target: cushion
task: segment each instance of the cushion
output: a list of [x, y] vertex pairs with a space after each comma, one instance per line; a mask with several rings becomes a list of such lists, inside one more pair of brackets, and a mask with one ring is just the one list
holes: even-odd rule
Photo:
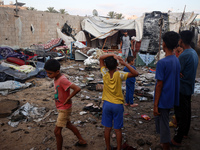
[[[21, 66], [21, 65], [25, 65], [25, 61], [15, 57], [8, 57], [6, 60], [9, 62], [14, 63]], [[26, 65], [28, 65], [28, 62], [26, 62]]]

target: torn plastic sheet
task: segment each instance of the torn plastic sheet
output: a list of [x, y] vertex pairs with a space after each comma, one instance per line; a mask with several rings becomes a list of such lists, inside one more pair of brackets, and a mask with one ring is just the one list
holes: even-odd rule
[[74, 42], [74, 45], [79, 48], [85, 48], [86, 46], [82, 43], [78, 41]]
[[[10, 121], [9, 120], [8, 124], [13, 127], [17, 127], [19, 123], [20, 122], [24, 120], [25, 117], [26, 118], [25, 121], [29, 121], [33, 119], [36, 119], [44, 117], [44, 116], [46, 112], [46, 108], [44, 107], [36, 107], [27, 102], [27, 103], [22, 106], [17, 110], [9, 117]], [[20, 118], [24, 118], [21, 120], [19, 118], [19, 116], [21, 116]]]
[[[39, 122], [45, 119], [53, 112], [55, 113], [57, 111], [53, 110], [51, 110], [47, 113], [46, 114], [44, 117], [32, 120], [35, 122]], [[50, 118], [49, 122], [54, 122], [56, 120], [51, 120]]]
[[27, 82], [29, 83], [21, 83], [16, 81], [8, 80], [10, 81], [0, 82], [0, 94], [5, 95], [6, 95], [20, 89], [26, 88], [32, 85], [32, 83]]
[[99, 60], [97, 59], [93, 59], [92, 60], [93, 56], [92, 56], [88, 57], [88, 58], [84, 60], [84, 64], [85, 66], [89, 66], [99, 64]]

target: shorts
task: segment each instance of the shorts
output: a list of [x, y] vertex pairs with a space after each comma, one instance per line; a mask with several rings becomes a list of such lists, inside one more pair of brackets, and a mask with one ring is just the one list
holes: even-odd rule
[[56, 124], [57, 127], [66, 127], [68, 121], [69, 122], [70, 121], [71, 111], [72, 113], [72, 108], [68, 108], [70, 109], [58, 110], [57, 110], [58, 112], [58, 116]]
[[156, 132], [160, 134], [160, 143], [167, 143], [171, 141], [170, 135], [169, 120], [169, 115], [170, 109], [164, 109], [158, 108], [158, 110], [160, 114], [160, 115], [155, 117], [156, 131]]
[[123, 104], [117, 104], [111, 103], [107, 101], [104, 101], [103, 105], [102, 122], [100, 123], [106, 127], [112, 127], [113, 125], [113, 120], [114, 122], [114, 129], [119, 129], [123, 127], [123, 115], [124, 109]]

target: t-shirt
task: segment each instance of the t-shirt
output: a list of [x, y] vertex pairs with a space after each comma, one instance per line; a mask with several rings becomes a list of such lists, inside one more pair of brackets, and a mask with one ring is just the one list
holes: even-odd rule
[[[136, 79], [134, 78], [136, 77], [130, 77], [132, 78], [127, 78], [126, 83], [129, 84], [127, 83], [135, 84]], [[126, 72], [130, 72], [130, 70], [126, 67], [124, 67], [123, 71]], [[135, 67], [131, 65], [131, 67], [135, 69], [136, 71], [136, 68]]]
[[127, 79], [128, 74], [127, 72], [119, 71], [114, 72], [112, 79], [109, 74], [108, 69], [105, 68], [105, 66], [102, 67], [101, 68], [101, 72], [103, 76], [104, 87], [103, 88], [102, 100], [105, 100], [111, 103], [118, 104], [123, 104], [124, 102], [124, 97], [123, 95], [121, 85], [122, 87], [122, 81]]
[[181, 77], [180, 80], [180, 93], [184, 95], [192, 95], [194, 93], [194, 89], [196, 73], [198, 64], [198, 56], [195, 50], [193, 49], [185, 49], [181, 54], [179, 57], [179, 59], [181, 67], [181, 71], [180, 71], [183, 75], [182, 79]]
[[131, 40], [130, 41], [130, 36], [122, 36], [121, 40], [122, 42], [122, 49], [125, 49], [130, 48]]
[[[158, 61], [156, 69], [156, 74], [155, 78], [158, 80], [164, 81], [163, 82], [163, 86], [161, 94], [158, 105], [159, 108], [168, 109], [173, 108], [175, 104], [177, 107], [179, 104], [179, 92], [180, 74], [180, 64], [178, 58], [174, 55], [170, 55]], [[157, 85], [157, 82], [156, 83]], [[155, 99], [155, 96], [154, 97]]]
[[67, 104], [63, 105], [63, 104], [70, 94], [70, 88], [69, 88], [72, 84], [64, 75], [60, 75], [62, 76], [60, 77], [56, 80], [54, 80], [55, 95], [54, 95], [56, 107], [58, 109], [67, 109], [71, 108], [72, 104]]

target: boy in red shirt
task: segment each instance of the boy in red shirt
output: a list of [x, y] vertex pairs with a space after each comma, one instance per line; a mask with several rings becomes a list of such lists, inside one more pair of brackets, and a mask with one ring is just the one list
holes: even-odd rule
[[[60, 64], [57, 60], [53, 59], [49, 59], [45, 64], [44, 69], [46, 70], [47, 74], [48, 77], [54, 79], [55, 97], [55, 102], [58, 113], [58, 116], [54, 133], [56, 137], [57, 145], [57, 150], [62, 150], [63, 138], [61, 132], [63, 127], [65, 127], [69, 129], [76, 135], [79, 140], [75, 145], [76, 146], [85, 146], [88, 144], [87, 143], [82, 137], [80, 134], [80, 133], [76, 127], [71, 124], [70, 119], [71, 114], [72, 110], [72, 103], [71, 98], [75, 96], [81, 89], [77, 86], [69, 81], [64, 75], [60, 73]], [[74, 90], [73, 91], [70, 95], [70, 89]]]

